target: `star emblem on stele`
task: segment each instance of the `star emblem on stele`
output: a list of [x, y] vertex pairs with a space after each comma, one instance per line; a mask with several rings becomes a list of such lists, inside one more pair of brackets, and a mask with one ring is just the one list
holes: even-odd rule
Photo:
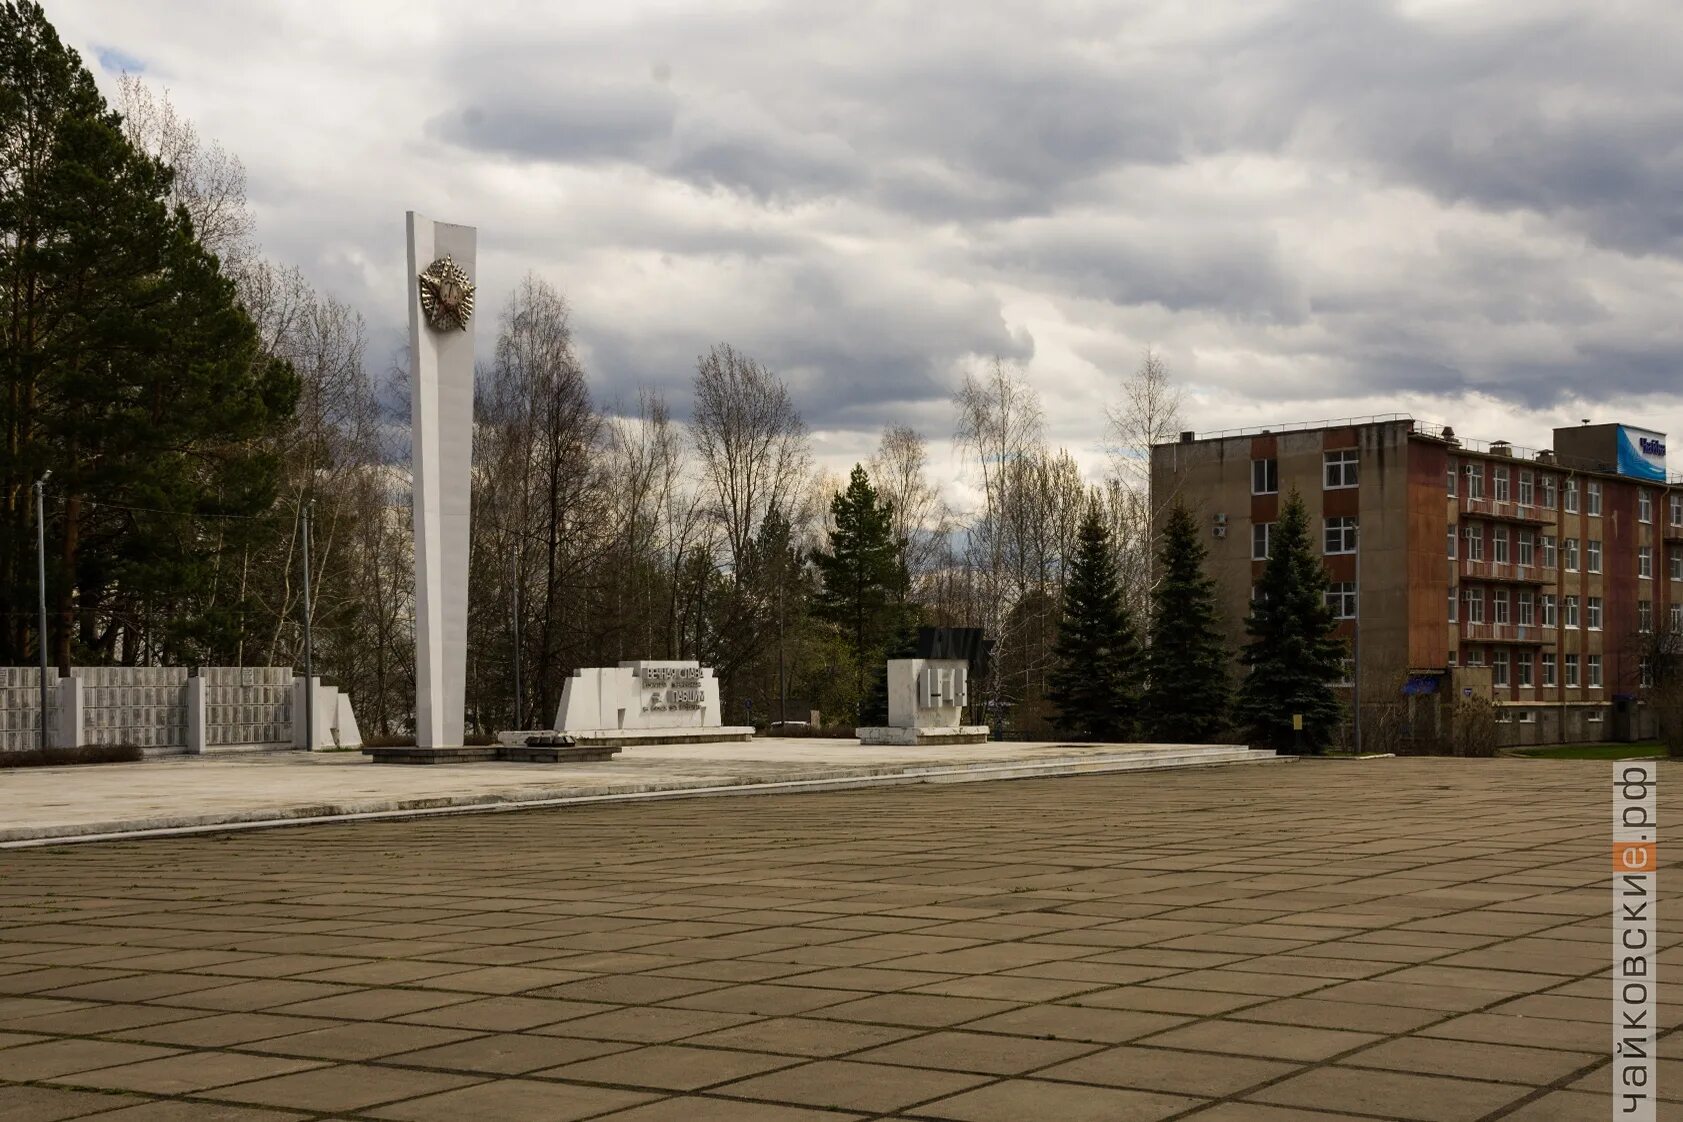
[[418, 278], [421, 307], [429, 325], [438, 331], [465, 330], [473, 311], [475, 287], [466, 273], [448, 255], [434, 261]]

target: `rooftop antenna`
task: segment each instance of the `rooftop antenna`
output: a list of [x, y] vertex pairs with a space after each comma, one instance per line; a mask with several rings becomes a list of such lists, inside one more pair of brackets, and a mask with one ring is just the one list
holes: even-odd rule
[[1586, 425], [1591, 423], [1591, 418], [1581, 418], [1581, 424]]

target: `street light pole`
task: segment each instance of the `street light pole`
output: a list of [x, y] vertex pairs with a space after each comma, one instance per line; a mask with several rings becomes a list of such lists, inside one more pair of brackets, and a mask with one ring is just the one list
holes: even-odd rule
[[311, 586], [311, 534], [313, 515], [313, 500], [308, 500], [303, 511], [303, 600], [304, 622], [304, 716], [305, 728], [303, 746], [305, 751], [313, 750], [314, 721], [313, 652]]
[[519, 554], [516, 548], [512, 561], [512, 629], [513, 651], [514, 703], [515, 708], [513, 722], [517, 730], [523, 727], [523, 700], [522, 657]]
[[1361, 578], [1361, 540], [1359, 521], [1355, 533], [1355, 615], [1353, 623], [1352, 656], [1353, 749], [1356, 755], [1361, 755], [1361, 655], [1360, 616], [1362, 589]]
[[52, 472], [48, 470], [35, 482], [38, 556], [38, 602], [39, 610], [38, 637], [40, 676], [39, 686], [40, 702], [39, 747], [45, 752], [48, 748], [48, 628], [46, 582], [44, 518], [44, 486]]

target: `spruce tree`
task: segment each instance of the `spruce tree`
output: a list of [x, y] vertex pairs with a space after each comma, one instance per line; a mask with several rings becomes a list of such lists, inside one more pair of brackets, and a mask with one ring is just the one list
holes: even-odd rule
[[1124, 601], [1110, 534], [1095, 503], [1090, 504], [1080, 527], [1078, 547], [1066, 584], [1047, 697], [1057, 709], [1055, 724], [1061, 735], [1077, 739], [1121, 742], [1134, 734], [1140, 698], [1141, 664], [1138, 640]]
[[1151, 645], [1147, 654], [1147, 683], [1141, 707], [1146, 735], [1156, 741], [1172, 743], [1205, 743], [1216, 739], [1228, 728], [1230, 699], [1229, 656], [1217, 619], [1215, 584], [1204, 569], [1207, 553], [1191, 511], [1178, 500], [1167, 513], [1159, 548], [1157, 582], [1152, 594]]
[[855, 661], [858, 700], [866, 696], [869, 664], [878, 660], [901, 615], [908, 580], [901, 544], [892, 535], [893, 504], [880, 500], [863, 467], [855, 465], [847, 489], [835, 495], [830, 506], [834, 522], [828, 549], [813, 552], [812, 560], [822, 580], [812, 608], [815, 615], [834, 625], [846, 635]]
[[1320, 751], [1330, 740], [1342, 718], [1342, 708], [1331, 688], [1341, 677], [1346, 645], [1334, 635], [1335, 620], [1325, 598], [1328, 587], [1327, 573], [1310, 536], [1307, 512], [1295, 488], [1283, 505], [1272, 533], [1269, 553], [1245, 625], [1250, 638], [1241, 655], [1248, 672], [1240, 687], [1235, 717], [1253, 742], [1285, 750], [1294, 746], [1293, 713], [1303, 714], [1303, 742], [1310, 751]]

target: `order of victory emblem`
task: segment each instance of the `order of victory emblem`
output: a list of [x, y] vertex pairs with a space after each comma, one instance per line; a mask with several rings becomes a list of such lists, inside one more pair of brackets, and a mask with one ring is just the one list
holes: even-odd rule
[[475, 287], [465, 272], [448, 255], [433, 262], [418, 278], [421, 308], [429, 325], [437, 331], [465, 330], [473, 311]]

